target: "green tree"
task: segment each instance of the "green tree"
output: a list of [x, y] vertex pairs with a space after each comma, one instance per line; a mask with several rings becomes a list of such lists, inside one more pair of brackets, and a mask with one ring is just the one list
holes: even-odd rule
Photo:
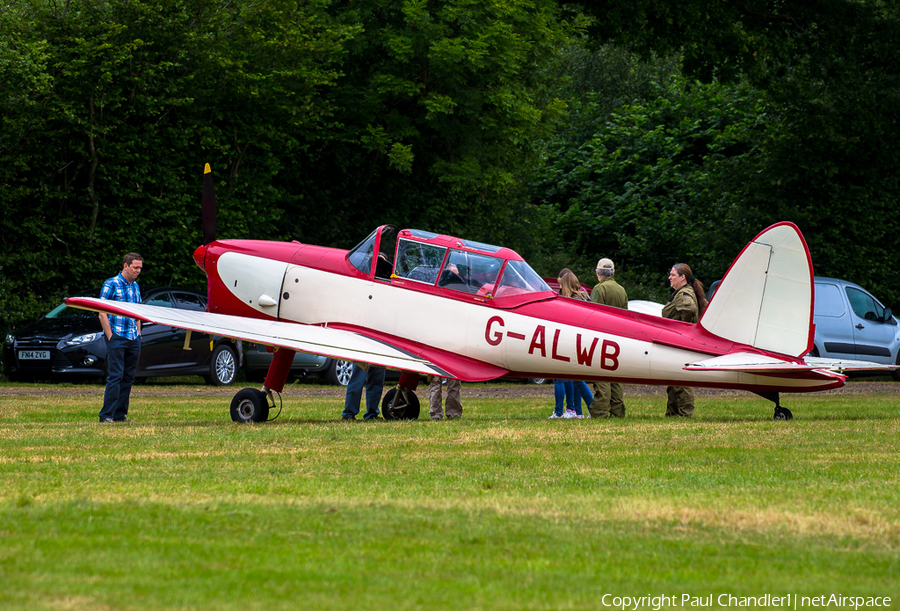
[[760, 118], [767, 114], [761, 96], [748, 86], [701, 85], [673, 74], [657, 86], [656, 99], [628, 104], [608, 114], [602, 105], [586, 107], [587, 112], [597, 111], [604, 122], [590, 140], [557, 149], [540, 181], [534, 184], [534, 197], [558, 211], [558, 233], [567, 237], [571, 260], [579, 262], [582, 280], [593, 280], [593, 263], [601, 256], [613, 257], [632, 298], [664, 298], [666, 274], [674, 263], [687, 262], [707, 283], [725, 271], [736, 251], [731, 227], [743, 228], [741, 199], [733, 194], [742, 192], [744, 168], [759, 167], [759, 144], [768, 128]]
[[[791, 3], [771, 0], [750, 3], [696, 0], [674, 3], [664, 0], [614, 0], [598, 3], [561, 0], [562, 4], [580, 6], [595, 18], [590, 30], [595, 42], [613, 41], [645, 54], [677, 51], [683, 55], [685, 75], [706, 82], [746, 82], [766, 94], [767, 122], [777, 118], [763, 140], [754, 144], [760, 151], [756, 166], [739, 165], [734, 168], [744, 182], [731, 181], [730, 199], [740, 202], [744, 219], [735, 222], [745, 227], [737, 242], [741, 243], [767, 224], [782, 220], [796, 221], [808, 240], [817, 272], [857, 280], [894, 306], [900, 303], [900, 282], [891, 268], [900, 244], [900, 223], [895, 214], [900, 198], [900, 159], [894, 145], [900, 135], [900, 56], [900, 6], [878, 0], [818, 0]], [[729, 239], [742, 232], [728, 232]]]
[[[290, 187], [308, 202], [303, 214], [292, 216], [291, 232], [303, 239], [315, 230], [327, 242], [348, 246], [382, 222], [405, 224], [495, 241], [511, 234], [519, 213], [520, 174], [532, 161], [533, 141], [547, 134], [562, 115], [563, 105], [553, 93], [555, 83], [541, 69], [561, 45], [566, 44], [573, 28], [556, 19], [556, 3], [548, 0], [439, 0], [353, 0], [332, 6], [334, 18], [365, 31], [347, 45], [347, 55], [341, 66], [343, 74], [330, 97], [337, 108], [334, 139], [309, 149], [297, 159]], [[312, 202], [330, 202], [328, 206], [313, 207]]]

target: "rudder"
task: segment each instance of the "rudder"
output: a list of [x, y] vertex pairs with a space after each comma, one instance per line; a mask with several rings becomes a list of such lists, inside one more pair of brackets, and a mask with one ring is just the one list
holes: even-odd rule
[[798, 227], [789, 221], [771, 226], [755, 237], [737, 257], [722, 280], [699, 323], [706, 330], [720, 337], [760, 349], [796, 357], [804, 355], [812, 348], [814, 335], [813, 317], [814, 285], [812, 264], [807, 245]]

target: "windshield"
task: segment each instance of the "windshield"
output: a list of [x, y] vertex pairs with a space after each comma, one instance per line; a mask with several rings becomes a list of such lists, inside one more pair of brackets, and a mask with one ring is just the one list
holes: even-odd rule
[[533, 292], [553, 291], [536, 272], [524, 261], [509, 261], [504, 271], [497, 289], [494, 294], [495, 298], [510, 296]]
[[365, 239], [351, 250], [349, 254], [349, 261], [353, 266], [362, 272], [368, 274], [371, 270], [372, 257], [374, 250], [374, 246], [378, 230], [376, 229]]
[[64, 304], [60, 304], [45, 316], [46, 319], [76, 319], [97, 318], [97, 312], [76, 308], [70, 308]]

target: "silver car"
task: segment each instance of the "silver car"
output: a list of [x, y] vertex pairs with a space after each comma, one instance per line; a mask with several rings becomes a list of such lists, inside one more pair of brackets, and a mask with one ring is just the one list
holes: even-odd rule
[[[889, 308], [885, 307], [865, 289], [849, 281], [823, 277], [815, 277], [815, 302], [814, 319], [816, 327], [813, 356], [861, 360], [894, 365], [900, 365], [898, 358], [900, 351], [900, 326]], [[892, 376], [900, 382], [900, 370], [894, 370]]]

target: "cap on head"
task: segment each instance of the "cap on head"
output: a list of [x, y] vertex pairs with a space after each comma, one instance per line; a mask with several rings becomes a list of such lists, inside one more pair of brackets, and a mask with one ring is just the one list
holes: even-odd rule
[[610, 272], [614, 272], [614, 264], [612, 260], [607, 258], [603, 258], [598, 261], [597, 266], [598, 271], [602, 270], [606, 270]]

